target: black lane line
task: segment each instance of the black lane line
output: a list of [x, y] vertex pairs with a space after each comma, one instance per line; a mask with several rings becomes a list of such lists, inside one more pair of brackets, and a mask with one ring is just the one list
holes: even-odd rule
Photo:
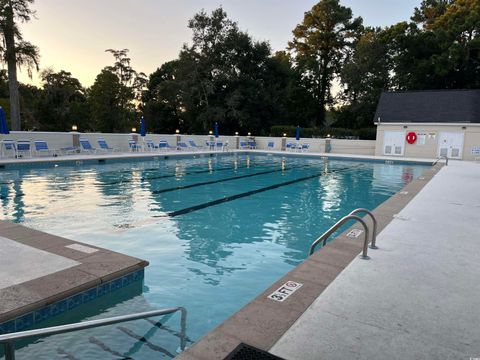
[[[187, 172], [181, 174], [184, 175], [202, 174], [204, 173], [224, 171], [241, 169], [254, 167], [253, 166], [247, 167], [249, 166], [238, 166], [237, 168], [233, 167], [228, 167], [216, 169], [212, 168], [212, 169]], [[150, 180], [154, 180], [168, 178], [173, 178], [179, 176], [176, 174], [172, 174], [170, 175], [162, 175], [142, 178], [140, 179], [141, 181]], [[123, 183], [129, 183], [134, 181], [130, 179], [125, 179], [127, 180], [120, 180], [109, 182], [97, 182], [101, 185], [113, 185]]]
[[186, 189], [212, 184], [220, 183], [225, 182], [257, 176], [262, 175], [292, 170], [294, 169], [306, 167], [308, 165], [301, 165], [303, 166], [281, 169], [277, 169], [260, 172], [249, 174], [242, 175], [234, 177], [227, 178], [208, 181], [186, 185], [182, 185], [175, 187], [157, 190], [151, 191], [152, 194], [157, 194], [169, 192]]
[[[170, 217], [175, 217], [181, 215], [187, 214], [192, 212], [221, 204], [242, 198], [250, 196], [267, 191], [290, 185], [301, 182], [320, 177], [326, 173], [322, 172], [316, 174], [281, 183], [258, 189], [247, 192], [226, 197], [205, 203], [194, 206], [171, 212], [170, 212], [165, 215], [154, 215], [153, 218]], [[364, 166], [362, 165], [355, 167], [344, 168], [332, 171], [326, 174], [333, 174], [342, 171], [346, 170], [350, 170]]]

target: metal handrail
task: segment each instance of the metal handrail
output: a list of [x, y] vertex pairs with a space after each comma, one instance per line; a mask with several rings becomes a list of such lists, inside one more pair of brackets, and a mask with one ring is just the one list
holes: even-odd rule
[[440, 157], [436, 159], [432, 165], [433, 166], [435, 166], [440, 160], [445, 159], [446, 161], [445, 165], [448, 166], [448, 162], [449, 160], [448, 156], [440, 156]]
[[313, 254], [317, 245], [321, 242], [323, 242], [323, 246], [325, 246], [328, 238], [331, 235], [342, 225], [349, 220], [355, 220], [361, 224], [364, 228], [365, 233], [363, 249], [362, 253], [361, 258], [366, 260], [370, 258], [367, 256], [368, 248], [369, 234], [369, 230], [367, 225], [365, 221], [361, 218], [355, 215], [347, 215], [341, 219], [326, 232], [316, 240], [312, 244], [310, 248], [309, 255]]
[[186, 320], [187, 312], [185, 308], [181, 307], [176, 307], [174, 308], [170, 308], [133, 314], [119, 316], [102, 319], [93, 320], [57, 326], [18, 332], [0, 335], [0, 344], [3, 344], [5, 352], [5, 360], [15, 360], [15, 350], [14, 343], [15, 341], [32, 337], [52, 335], [109, 325], [134, 320], [171, 314], [180, 311], [181, 315], [180, 326], [181, 324], [180, 349], [184, 352], [186, 345]]
[[376, 245], [377, 227], [377, 222], [376, 218], [372, 212], [367, 209], [363, 208], [359, 208], [354, 210], [348, 215], [354, 215], [360, 213], [365, 213], [371, 217], [373, 224], [372, 238], [370, 246], [371, 249], [379, 249]]

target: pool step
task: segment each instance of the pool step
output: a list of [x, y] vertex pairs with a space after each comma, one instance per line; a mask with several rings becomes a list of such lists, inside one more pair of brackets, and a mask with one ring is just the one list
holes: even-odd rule
[[[136, 341], [125, 355], [113, 349], [99, 339], [93, 336], [89, 337], [89, 342], [97, 346], [102, 350], [114, 356], [119, 359], [125, 360], [129, 360], [133, 359], [131, 355], [137, 352], [145, 345], [154, 351], [159, 352], [171, 358], [173, 358], [177, 355], [170, 352], [166, 349], [153, 343], [149, 340], [157, 330], [161, 330], [181, 339], [182, 334], [162, 324], [161, 322], [150, 319], [143, 319], [154, 326], [143, 336], [137, 334], [132, 330], [124, 326], [118, 326], [117, 329], [126, 335], [136, 340]], [[68, 353], [63, 349], [59, 349], [59, 353], [71, 360], [78, 360], [74, 357], [70, 358]], [[186, 336], [186, 343], [193, 343], [193, 341]]]
[[173, 359], [176, 355], [170, 352], [166, 349], [164, 349], [164, 348], [154, 344], [147, 339], [148, 335], [147, 333], [145, 336], [141, 336], [137, 334], [128, 328], [124, 326], [122, 326], [116, 327], [125, 334], [131, 337], [141, 343], [141, 345], [145, 344], [149, 348], [154, 351], [159, 352]]
[[[160, 321], [156, 321], [151, 319], [146, 318], [148, 319], [143, 319], [156, 327], [157, 327], [161, 330], [163, 330], [181, 339], [182, 337], [182, 333], [171, 329], [165, 325], [163, 325]], [[185, 340], [187, 344], [189, 344], [187, 343], [193, 344], [193, 340], [191, 340], [185, 333]]]
[[130, 360], [133, 358], [129, 357], [125, 357], [120, 353], [112, 349], [100, 340], [97, 338], [93, 336], [89, 337], [89, 342], [97, 346], [104, 351], [109, 353], [115, 356], [120, 359], [126, 360]]

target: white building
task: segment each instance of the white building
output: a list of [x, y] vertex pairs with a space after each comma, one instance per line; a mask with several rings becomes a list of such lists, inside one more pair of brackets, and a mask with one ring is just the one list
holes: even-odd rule
[[375, 154], [391, 156], [421, 158], [435, 158], [443, 156], [453, 159], [475, 160], [480, 158], [480, 90], [437, 90], [429, 91], [387, 92], [382, 94], [376, 111], [375, 120], [377, 127], [377, 138]]

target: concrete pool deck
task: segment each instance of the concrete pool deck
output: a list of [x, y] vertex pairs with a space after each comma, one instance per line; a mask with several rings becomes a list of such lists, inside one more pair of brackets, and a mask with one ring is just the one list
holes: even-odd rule
[[274, 354], [291, 360], [298, 359], [466, 359], [480, 357], [480, 266], [480, 243], [478, 226], [480, 222], [480, 164], [467, 162], [451, 162], [450, 166], [444, 167], [377, 237], [379, 247], [371, 261], [354, 260], [275, 344], [270, 350]]
[[[144, 267], [148, 265], [148, 262], [94, 246], [84, 244], [8, 222], [0, 221], [0, 328], [0, 333], [4, 333], [22, 330], [50, 317], [122, 287], [142, 277]], [[121, 283], [103, 286], [122, 278]], [[45, 308], [56, 303], [56, 308]], [[71, 298], [71, 303], [67, 303], [66, 298]], [[100, 292], [96, 287], [102, 287]]]

